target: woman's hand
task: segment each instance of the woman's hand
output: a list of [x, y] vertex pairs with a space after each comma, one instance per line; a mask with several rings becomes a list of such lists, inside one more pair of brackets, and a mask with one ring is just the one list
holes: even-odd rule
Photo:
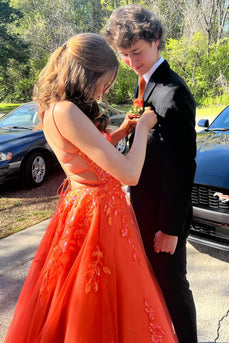
[[138, 122], [146, 126], [148, 129], [149, 130], [156, 125], [158, 120], [157, 121], [157, 116], [153, 110], [152, 111], [150, 107], [147, 107], [142, 115], [139, 119]]
[[136, 127], [139, 116], [140, 115], [135, 114], [131, 114], [127, 113], [124, 120], [120, 126], [119, 129], [121, 131], [123, 131], [124, 137], [128, 136], [133, 130]]
[[127, 114], [129, 113], [127, 113], [124, 120], [123, 121], [119, 128], [111, 134], [111, 141], [113, 145], [115, 145], [123, 138], [128, 136], [134, 129], [136, 127], [139, 116], [140, 115]]

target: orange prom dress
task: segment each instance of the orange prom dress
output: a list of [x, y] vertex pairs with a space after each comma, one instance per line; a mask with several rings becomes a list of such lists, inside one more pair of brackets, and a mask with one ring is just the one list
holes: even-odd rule
[[62, 192], [59, 203], [40, 244], [31, 266], [16, 307], [15, 312], [4, 343], [160, 343], [174, 343], [178, 341], [162, 295], [145, 255], [135, 216], [126, 194], [118, 181], [98, 166], [83, 153], [74, 146], [74, 156], [81, 156], [98, 180], [96, 184], [83, 184], [78, 188], [71, 191], [70, 182], [67, 190]]

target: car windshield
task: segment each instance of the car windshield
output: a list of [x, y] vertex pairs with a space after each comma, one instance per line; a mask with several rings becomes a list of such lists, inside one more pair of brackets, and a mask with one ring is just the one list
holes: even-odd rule
[[39, 123], [40, 122], [38, 114], [38, 105], [35, 103], [29, 103], [21, 106], [11, 111], [7, 114], [0, 118], [0, 128], [8, 128], [21, 129], [19, 128], [31, 129], [35, 128]]
[[215, 130], [219, 129], [224, 130], [229, 130], [229, 106], [228, 106], [221, 112], [211, 124], [208, 129], [212, 130], [216, 129]]

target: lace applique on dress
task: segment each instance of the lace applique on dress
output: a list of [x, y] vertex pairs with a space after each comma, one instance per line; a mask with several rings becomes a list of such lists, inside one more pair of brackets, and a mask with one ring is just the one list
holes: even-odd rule
[[157, 326], [156, 321], [155, 316], [156, 318], [155, 312], [151, 306], [149, 304], [147, 300], [144, 300], [145, 312], [147, 313], [149, 322], [149, 326], [148, 326], [150, 334], [151, 340], [154, 343], [159, 343], [163, 342], [163, 337], [165, 334], [164, 330], [158, 325]]
[[89, 292], [93, 291], [97, 292], [99, 288], [99, 280], [102, 273], [110, 275], [111, 274], [111, 270], [103, 264], [103, 254], [99, 246], [96, 246], [96, 249], [92, 252], [91, 257], [91, 261], [88, 267], [88, 270], [86, 274], [87, 284], [86, 282], [85, 290], [86, 294], [91, 293]]
[[73, 195], [71, 191], [63, 198], [58, 207], [54, 216], [57, 227], [48, 258], [42, 273], [42, 284], [40, 290], [43, 301], [53, 292], [56, 286], [57, 279], [64, 279], [74, 263], [77, 256], [82, 246], [91, 224], [95, 204], [93, 199], [90, 194], [90, 190], [86, 191], [88, 196], [80, 189], [74, 191]]
[[121, 228], [121, 237], [126, 239], [129, 247], [130, 247], [132, 254], [132, 256], [133, 260], [139, 263], [139, 265], [142, 265], [142, 260], [140, 256], [133, 240], [131, 236], [130, 232], [128, 228], [128, 220], [126, 215], [124, 213], [121, 218], [122, 227]]

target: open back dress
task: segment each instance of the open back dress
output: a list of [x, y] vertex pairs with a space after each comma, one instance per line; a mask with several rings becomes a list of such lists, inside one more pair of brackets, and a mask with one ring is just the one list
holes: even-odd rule
[[[68, 185], [61, 193], [59, 203], [40, 244], [32, 263], [17, 304], [12, 322], [4, 343], [160, 343], [171, 343], [178, 342], [169, 314], [162, 295], [145, 254], [134, 213], [120, 182], [98, 166], [87, 156], [63, 137], [58, 127], [52, 110], [48, 115], [48, 125], [44, 125], [44, 131], [47, 139], [57, 156], [67, 175]], [[71, 185], [76, 174], [78, 187], [72, 189]]]

